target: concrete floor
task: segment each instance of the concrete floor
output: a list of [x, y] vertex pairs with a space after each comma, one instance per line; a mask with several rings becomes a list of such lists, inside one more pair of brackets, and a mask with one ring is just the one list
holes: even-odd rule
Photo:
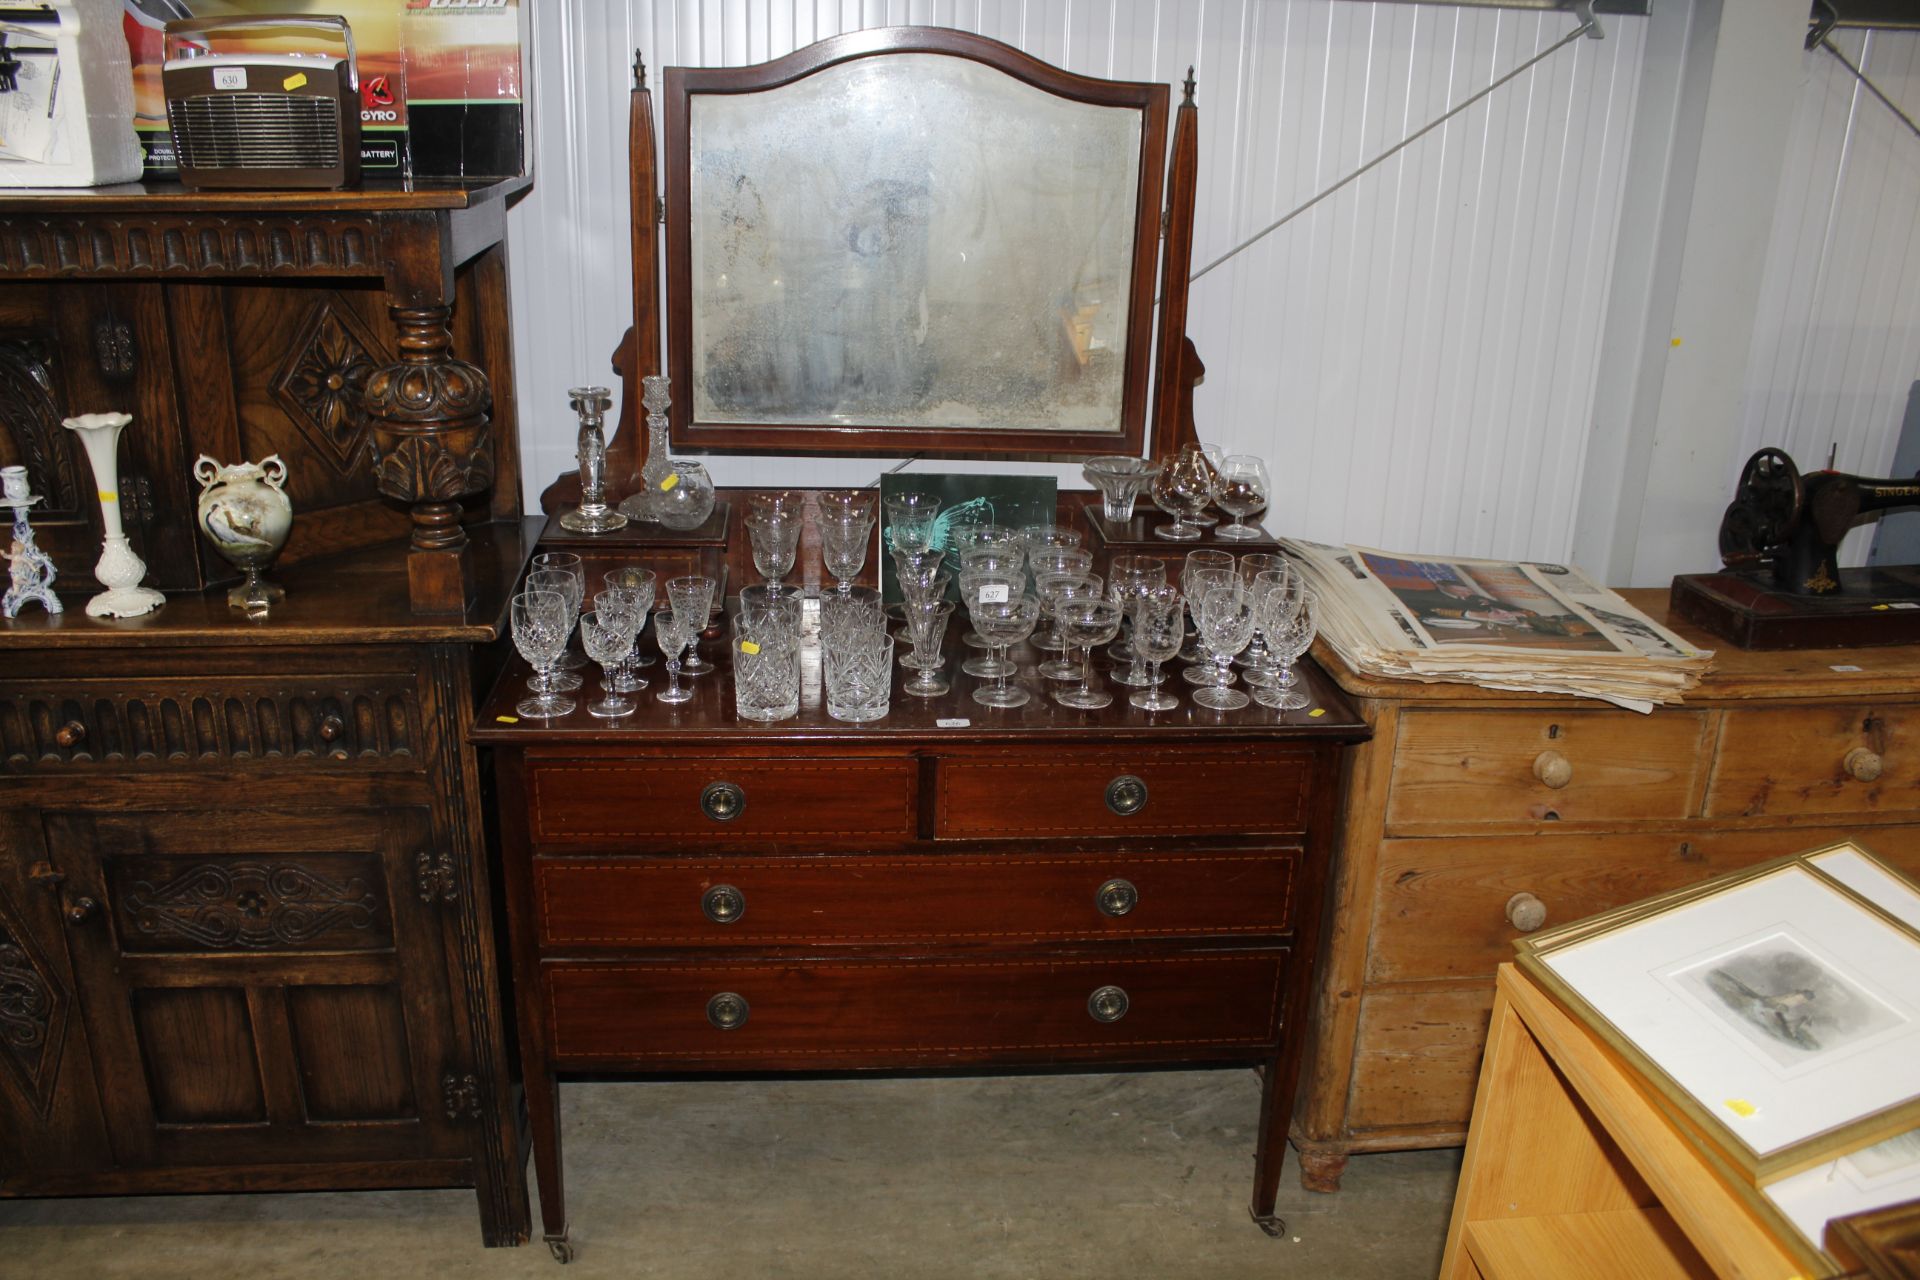
[[481, 1277], [827, 1280], [1068, 1277], [1347, 1280], [1429, 1277], [1436, 1273], [1460, 1159], [1457, 1150], [1355, 1156], [1338, 1196], [1301, 1192], [1290, 1156], [1279, 1197], [1288, 1237], [1267, 1238], [1246, 1214], [1258, 1089], [1252, 1073], [1237, 1070], [1075, 1076], [699, 1083], [569, 1083], [562, 1087], [576, 1263], [561, 1272], [540, 1242], [518, 1250], [481, 1249], [471, 1193], [456, 1191], [124, 1198], [0, 1203], [0, 1277], [127, 1279]]

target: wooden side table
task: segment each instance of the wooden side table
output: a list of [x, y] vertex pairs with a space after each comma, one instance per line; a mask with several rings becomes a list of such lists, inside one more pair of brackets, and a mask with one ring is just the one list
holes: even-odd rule
[[1792, 1234], [1791, 1228], [1758, 1212], [1675, 1122], [1655, 1104], [1645, 1079], [1511, 964], [1502, 964], [1462, 1172], [1440, 1271], [1441, 1280], [1498, 1280], [1503, 1277], [1656, 1280], [1666, 1277], [1739, 1277], [1743, 1280], [1782, 1280], [1837, 1275], [1840, 1268]]

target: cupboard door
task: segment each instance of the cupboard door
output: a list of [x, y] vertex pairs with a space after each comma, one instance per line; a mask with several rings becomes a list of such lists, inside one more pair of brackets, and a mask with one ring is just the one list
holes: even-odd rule
[[429, 852], [429, 810], [421, 807], [316, 814], [244, 812], [49, 813], [45, 818], [47, 850], [62, 872], [66, 941], [92, 1046], [116, 1159], [126, 1165], [284, 1163], [464, 1156], [457, 1085], [469, 1069], [455, 1057], [438, 924], [415, 882], [418, 861]]

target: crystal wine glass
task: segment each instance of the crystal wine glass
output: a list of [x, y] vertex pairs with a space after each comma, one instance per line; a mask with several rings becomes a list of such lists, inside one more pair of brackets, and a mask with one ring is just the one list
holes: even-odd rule
[[608, 689], [618, 693], [631, 693], [647, 688], [647, 681], [633, 674], [633, 661], [638, 639], [653, 601], [651, 589], [643, 595], [640, 591], [614, 587], [597, 593], [594, 598], [595, 612], [607, 620], [618, 619], [625, 627], [631, 643], [625, 655], [607, 675], [603, 681]]
[[1212, 549], [1197, 549], [1186, 553], [1182, 566], [1180, 580], [1181, 591], [1186, 598], [1193, 625], [1190, 642], [1183, 650], [1180, 656], [1182, 661], [1196, 662], [1201, 660], [1197, 639], [1197, 614], [1201, 594], [1192, 575], [1200, 570], [1234, 570], [1234, 558], [1230, 552]]
[[1216, 530], [1215, 537], [1231, 540], [1255, 539], [1262, 535], [1261, 529], [1245, 524], [1245, 517], [1267, 510], [1272, 490], [1271, 474], [1265, 462], [1257, 456], [1246, 454], [1231, 454], [1222, 459], [1218, 469], [1219, 484], [1214, 500], [1221, 510], [1234, 517], [1231, 524]]
[[954, 606], [938, 596], [917, 601], [909, 599], [904, 604], [908, 635], [913, 648], [905, 663], [919, 673], [902, 686], [902, 692], [921, 697], [941, 696], [950, 690], [950, 683], [938, 674], [944, 663], [942, 652], [944, 636]]
[[630, 652], [635, 638], [627, 628], [630, 618], [623, 614], [603, 615], [597, 609], [583, 613], [579, 623], [583, 649], [587, 657], [601, 665], [604, 696], [586, 707], [589, 713], [600, 718], [617, 718], [631, 714], [635, 708], [635, 702], [616, 691], [614, 679], [617, 666]]
[[1051, 575], [1045, 579], [1046, 589], [1042, 595], [1043, 604], [1050, 610], [1055, 624], [1057, 648], [1061, 650], [1061, 657], [1042, 663], [1038, 669], [1039, 674], [1050, 679], [1068, 681], [1081, 679], [1083, 674], [1082, 664], [1072, 661], [1068, 655], [1079, 642], [1070, 635], [1066, 624], [1064, 610], [1070, 604], [1106, 598], [1104, 580], [1097, 575], [1078, 574], [1074, 575]]
[[936, 496], [917, 492], [905, 492], [891, 495], [884, 500], [887, 542], [891, 550], [903, 552], [918, 552], [932, 548], [934, 523], [941, 505], [941, 499]]
[[851, 591], [858, 576], [866, 564], [872, 539], [873, 519], [871, 513], [844, 517], [834, 510], [823, 508], [819, 532], [823, 567], [836, 580], [838, 593], [843, 596]]
[[[1282, 710], [1296, 710], [1306, 708], [1311, 700], [1301, 688], [1292, 666], [1311, 646], [1317, 630], [1318, 595], [1311, 587], [1301, 584], [1295, 593], [1290, 616], [1272, 618], [1270, 622], [1269, 642], [1280, 665], [1272, 686], [1256, 689], [1254, 696], [1262, 705]], [[1276, 599], [1274, 608], [1281, 608], [1281, 603]]]
[[[570, 589], [572, 618], [576, 623], [585, 598], [585, 572], [581, 557], [573, 552], [554, 551], [535, 554], [529, 563], [529, 585], [533, 584], [531, 574], [542, 572], [567, 572], [576, 580]], [[560, 669], [570, 673], [578, 670], [585, 665], [584, 659], [566, 650], [558, 664]], [[570, 689], [579, 688], [579, 677], [569, 675], [558, 687]], [[550, 588], [556, 580], [547, 580]]]
[[802, 525], [800, 516], [765, 512], [756, 512], [747, 516], [746, 523], [754, 566], [765, 580], [771, 594], [778, 595], [782, 589], [782, 578], [794, 568]]
[[[608, 588], [621, 588], [644, 592], [645, 608], [650, 612], [655, 608], [656, 598], [657, 574], [637, 564], [627, 564], [606, 572], [603, 576], [603, 585]], [[636, 646], [634, 653], [629, 659], [627, 665], [629, 669], [650, 666], [657, 660], [653, 654]], [[634, 692], [630, 688], [622, 692]]]
[[[1131, 604], [1143, 591], [1166, 583], [1167, 563], [1164, 559], [1141, 555], [1122, 554], [1111, 557], [1108, 564], [1108, 596], [1123, 607], [1123, 632], [1131, 618]], [[1145, 686], [1147, 678], [1144, 663], [1135, 655], [1125, 635], [1108, 650], [1112, 658], [1130, 663], [1129, 670], [1114, 677], [1120, 682], [1133, 687]]]
[[[1258, 611], [1256, 606], [1256, 628], [1254, 636], [1247, 649], [1234, 663], [1245, 670], [1243, 678], [1248, 685], [1257, 687], [1270, 683], [1276, 667], [1266, 642], [1264, 630], [1258, 623]], [[1292, 574], [1292, 564], [1285, 556], [1267, 553], [1246, 553], [1239, 557], [1236, 567], [1243, 580], [1256, 591], [1256, 597], [1263, 592], [1260, 575], [1271, 572], [1281, 575], [1283, 579]]]
[[536, 695], [520, 702], [516, 708], [517, 715], [528, 718], [547, 719], [567, 714], [576, 708], [574, 700], [560, 696], [552, 684], [541, 679], [557, 660], [565, 646], [570, 627], [564, 596], [552, 591], [532, 590], [513, 596], [510, 610], [510, 626], [515, 646], [520, 655], [537, 673], [527, 686]]
[[1024, 575], [986, 569], [964, 571], [959, 579], [962, 598], [975, 629], [985, 643], [996, 649], [986, 655], [970, 658], [960, 668], [965, 673], [984, 678], [999, 678], [1011, 673], [1011, 664], [1001, 659], [994, 644], [979, 627], [983, 611], [1018, 600], [1024, 593]]
[[1058, 622], [1067, 638], [1081, 650], [1080, 683], [1079, 688], [1054, 691], [1053, 698], [1064, 705], [1084, 710], [1092, 710], [1107, 706], [1112, 702], [1112, 696], [1103, 689], [1095, 690], [1091, 684], [1092, 669], [1091, 654], [1093, 648], [1110, 642], [1118, 632], [1121, 614], [1120, 606], [1101, 596], [1064, 600], [1059, 607]]
[[1178, 698], [1162, 687], [1161, 665], [1178, 654], [1185, 639], [1185, 600], [1176, 587], [1162, 584], [1136, 596], [1133, 612], [1135, 658], [1144, 661], [1149, 669], [1146, 686], [1130, 694], [1129, 703], [1150, 711], [1172, 710], [1180, 704]]
[[1007, 679], [1018, 667], [1006, 657], [1008, 648], [1029, 636], [1040, 614], [1039, 600], [1029, 595], [1020, 595], [1003, 602], [982, 602], [972, 608], [975, 625], [992, 647], [994, 659], [998, 664], [993, 685], [977, 687], [972, 694], [973, 700], [981, 705], [1006, 709], [1027, 704], [1031, 696], [1026, 689], [1007, 684]]
[[[669, 579], [665, 585], [671, 610], [690, 619], [710, 620], [714, 594], [717, 588], [715, 579], [701, 575], [686, 575]], [[706, 628], [703, 620], [689, 644], [689, 650], [681, 665], [681, 673], [690, 677], [715, 670], [715, 665], [701, 656], [698, 650], [698, 633]]]
[[671, 704], [685, 703], [694, 697], [693, 689], [682, 686], [679, 681], [681, 667], [680, 654], [707, 621], [704, 614], [697, 620], [670, 612], [655, 614], [656, 639], [665, 660], [670, 686], [656, 695], [659, 701]]
[[554, 691], [570, 691], [581, 687], [581, 677], [566, 669], [565, 640], [571, 633], [581, 607], [582, 580], [570, 571], [563, 569], [543, 569], [528, 572], [525, 589], [551, 591], [562, 596], [564, 606], [562, 654], [551, 670], [544, 672], [539, 687]]
[[1208, 587], [1202, 600], [1198, 620], [1202, 644], [1212, 657], [1212, 679], [1194, 693], [1195, 704], [1221, 711], [1237, 710], [1248, 706], [1251, 699], [1244, 693], [1229, 686], [1235, 681], [1231, 660], [1250, 640], [1255, 622], [1253, 594], [1244, 583], [1235, 578], [1228, 582]]

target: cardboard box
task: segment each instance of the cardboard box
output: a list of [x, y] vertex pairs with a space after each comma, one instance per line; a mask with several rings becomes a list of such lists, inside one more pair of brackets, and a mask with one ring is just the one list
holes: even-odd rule
[[[131, 55], [136, 99], [136, 126], [146, 158], [146, 177], [172, 177], [176, 174], [161, 82], [164, 24], [171, 19], [278, 14], [343, 16], [352, 30], [357, 51], [362, 113], [362, 167], [366, 178], [499, 178], [525, 171], [524, 50], [528, 46], [530, 9], [519, 0], [123, 0], [125, 31]], [[211, 42], [219, 52], [313, 52], [338, 50], [323, 34], [292, 32], [215, 34]]]

